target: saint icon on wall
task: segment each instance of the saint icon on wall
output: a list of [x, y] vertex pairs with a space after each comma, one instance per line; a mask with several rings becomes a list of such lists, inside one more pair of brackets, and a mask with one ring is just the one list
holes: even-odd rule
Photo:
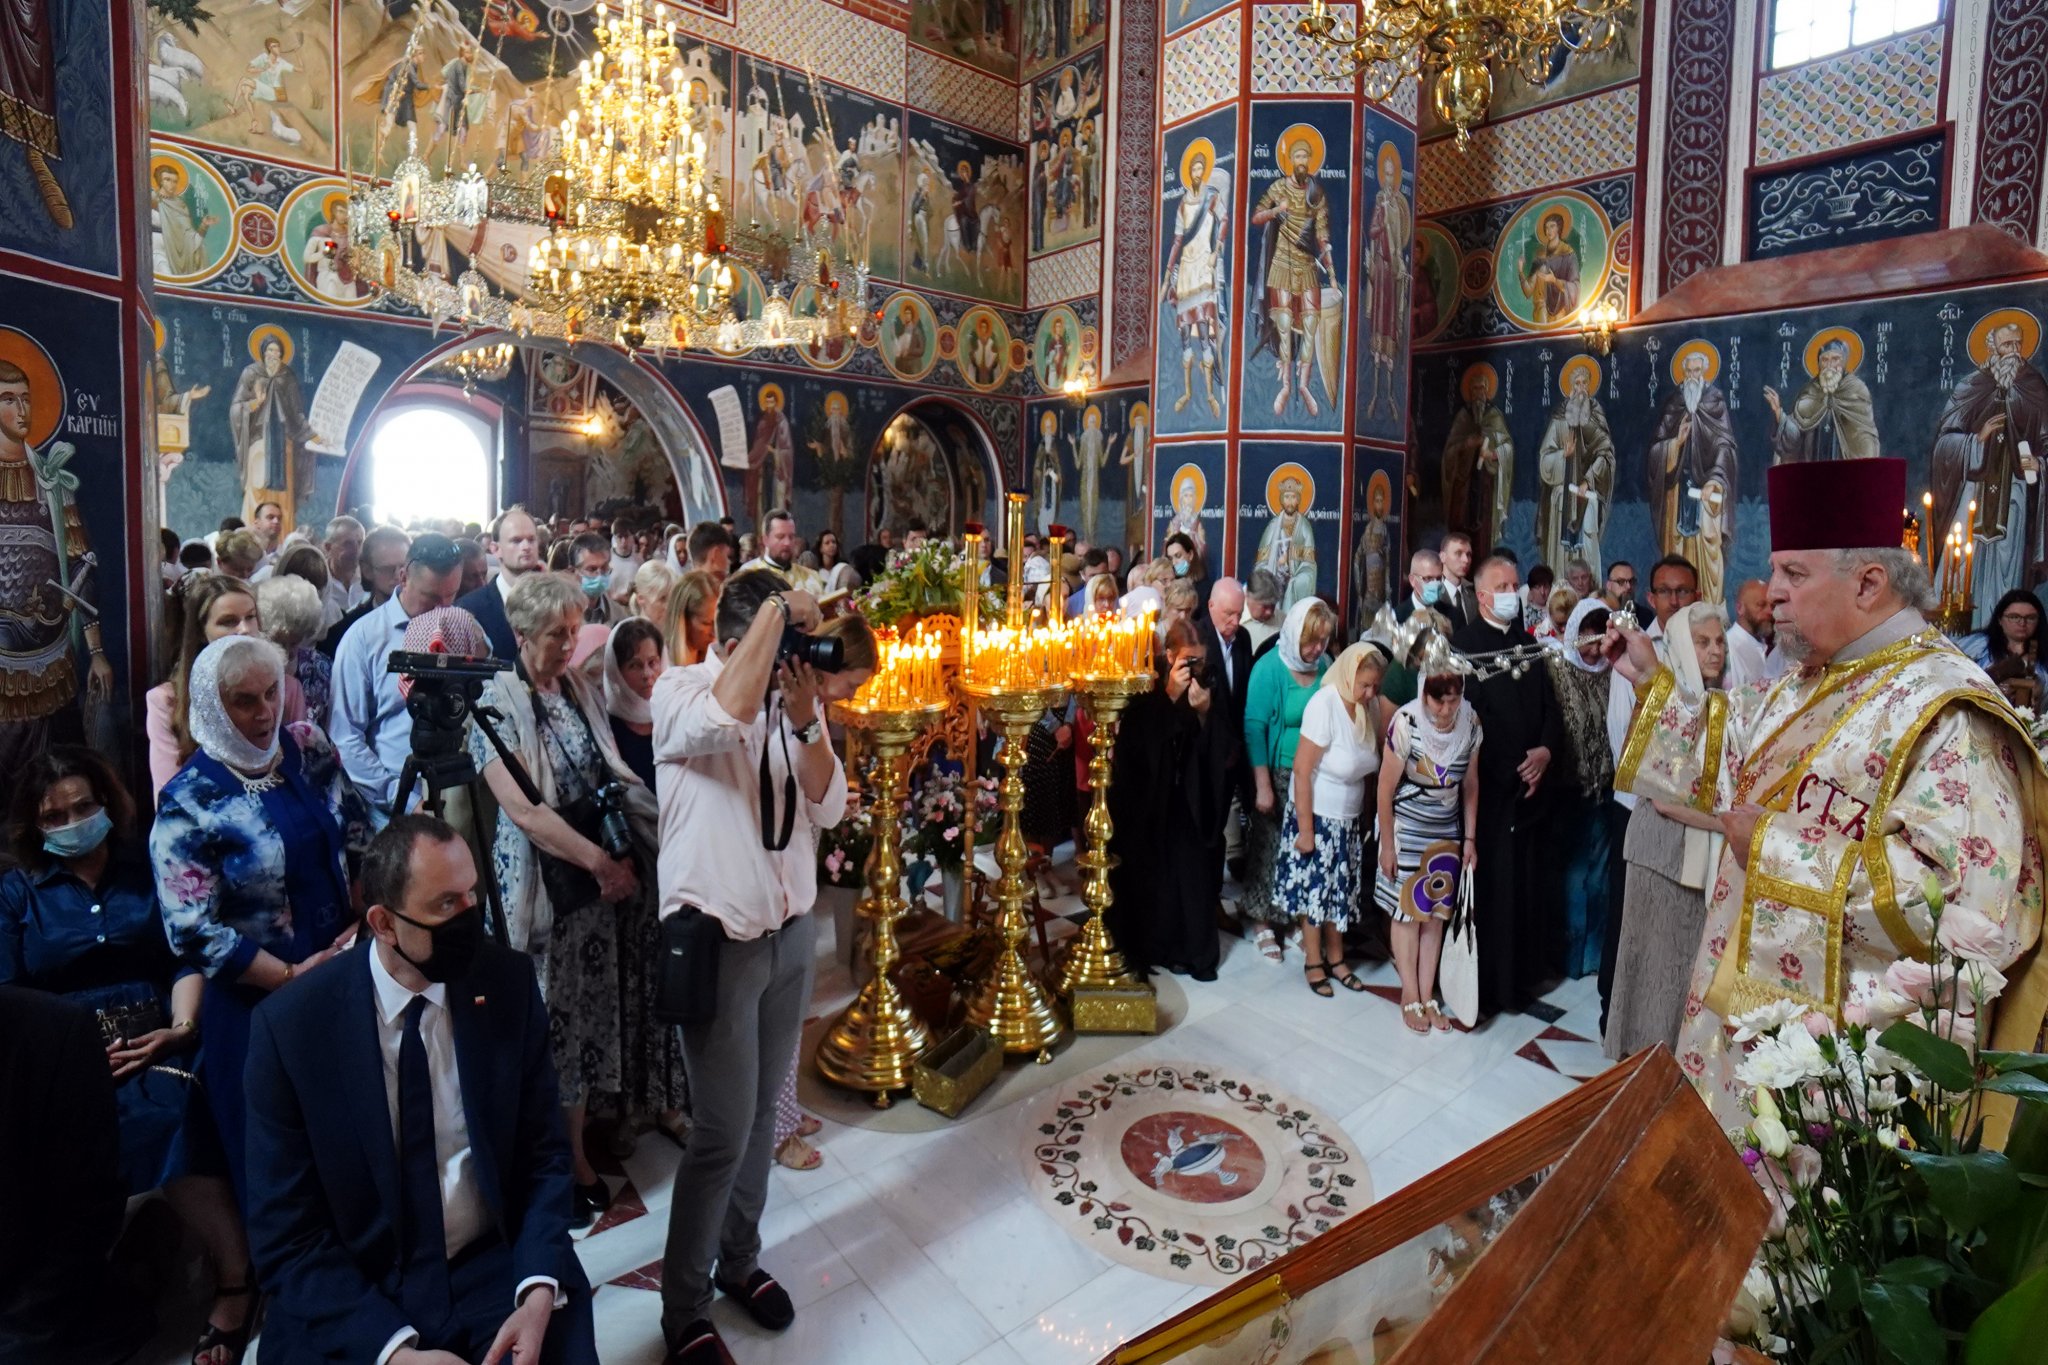
[[1399, 149], [1391, 142], [1384, 142], [1377, 155], [1377, 191], [1368, 228], [1368, 295], [1366, 314], [1371, 375], [1364, 417], [1369, 420], [1383, 403], [1389, 416], [1398, 416], [1406, 385], [1395, 378], [1401, 347], [1401, 326], [1409, 314], [1411, 289], [1410, 257], [1414, 236], [1413, 213], [1402, 190], [1403, 170]]
[[1934, 499], [1933, 528], [1944, 528], [1966, 517], [1964, 509], [1972, 498], [1978, 502], [1975, 595], [1986, 602], [2008, 590], [2041, 582], [2043, 553], [2042, 458], [2048, 447], [2048, 382], [2033, 362], [2041, 339], [2041, 322], [2028, 310], [2008, 307], [1987, 314], [1970, 330], [1968, 351], [1977, 368], [1958, 383], [1942, 416], [1931, 456]]
[[1459, 391], [1463, 401], [1452, 421], [1441, 460], [1441, 485], [1446, 529], [1470, 534], [1476, 546], [1488, 550], [1498, 540], [1506, 521], [1512, 496], [1514, 445], [1502, 412], [1495, 402], [1499, 378], [1492, 364], [1477, 362], [1467, 368], [1460, 380]]
[[230, 402], [228, 417], [244, 495], [241, 516], [253, 521], [255, 508], [264, 501], [276, 501], [285, 509], [286, 529], [290, 529], [299, 494], [312, 488], [315, 456], [309, 446], [320, 441], [308, 424], [302, 387], [297, 373], [291, 369], [293, 342], [283, 328], [267, 324], [251, 331], [248, 341], [251, 363], [243, 368]]
[[1605, 411], [1598, 395], [1601, 378], [1600, 362], [1590, 355], [1578, 355], [1566, 362], [1559, 376], [1560, 400], [1552, 407], [1537, 456], [1541, 488], [1537, 508], [1537, 535], [1541, 560], [1560, 574], [1573, 559], [1585, 561], [1597, 582], [1601, 577], [1601, 532], [1611, 510], [1615, 464], [1614, 447]]
[[1734, 505], [1740, 457], [1725, 392], [1717, 383], [1721, 362], [1718, 350], [1708, 341], [1696, 338], [1680, 345], [1672, 359], [1673, 388], [1663, 400], [1647, 457], [1650, 512], [1657, 530], [1660, 553], [1684, 555], [1696, 568], [1701, 599], [1718, 605], [1725, 599], [1727, 551], [1734, 535]]
[[1324, 136], [1313, 126], [1302, 122], [1286, 129], [1276, 141], [1274, 152], [1282, 173], [1267, 189], [1250, 215], [1251, 226], [1263, 229], [1259, 247], [1261, 291], [1253, 296], [1253, 359], [1267, 350], [1274, 354], [1280, 388], [1271, 408], [1275, 417], [1285, 416], [1297, 397], [1310, 418], [1321, 410], [1311, 386], [1311, 370], [1319, 371], [1325, 396], [1335, 403], [1342, 354], [1343, 288], [1335, 266], [1328, 197], [1316, 176], [1324, 161]]
[[788, 507], [794, 492], [794, 438], [781, 385], [764, 382], [756, 396], [758, 414], [748, 453], [748, 463], [743, 483], [744, 500], [749, 517], [758, 528], [767, 510]]
[[1229, 173], [1215, 165], [1215, 147], [1209, 139], [1197, 137], [1184, 150], [1179, 169], [1182, 191], [1161, 286], [1161, 300], [1172, 308], [1180, 355], [1181, 391], [1172, 404], [1175, 412], [1184, 410], [1194, 395], [1193, 368], [1199, 362], [1205, 400], [1213, 416], [1222, 415], [1215, 379], [1223, 346], [1222, 307], [1230, 246], [1224, 235], [1229, 216]]
[[1269, 570], [1282, 592], [1276, 610], [1282, 615], [1296, 603], [1316, 595], [1317, 552], [1308, 513], [1314, 499], [1314, 481], [1305, 467], [1290, 461], [1277, 467], [1267, 481], [1266, 500], [1273, 515], [1262, 533], [1254, 567]]
[[1162, 534], [1162, 541], [1176, 534], [1185, 534], [1193, 541], [1198, 556], [1206, 560], [1206, 536], [1201, 523], [1201, 516], [1206, 497], [1206, 477], [1199, 465], [1187, 463], [1177, 467], [1172, 477], [1173, 509]]
[[1060, 521], [1059, 507], [1062, 481], [1059, 452], [1060, 425], [1057, 408], [1047, 407], [1041, 413], [1038, 426], [1039, 440], [1032, 453], [1029, 472], [1033, 511], [1032, 520], [1035, 528], [1042, 534]]
[[81, 471], [67, 468], [75, 447], [57, 437], [66, 407], [65, 387], [52, 360], [40, 344], [16, 329], [0, 327], [0, 528], [9, 550], [0, 563], [0, 762], [16, 773], [48, 747], [52, 718], [72, 705], [78, 694], [79, 663], [85, 663], [88, 698], [98, 704], [112, 698], [114, 675], [103, 649], [95, 597], [96, 557], [88, 542], [74, 496]]
[[1775, 388], [1766, 385], [1762, 393], [1776, 423], [1771, 442], [1776, 463], [1877, 457], [1881, 450], [1870, 389], [1857, 374], [1865, 350], [1859, 334], [1846, 327], [1832, 327], [1815, 334], [1804, 349], [1805, 369], [1810, 377], [1787, 410]]
[[1354, 634], [1361, 633], [1388, 598], [1388, 569], [1393, 550], [1390, 517], [1392, 502], [1392, 482], [1386, 470], [1374, 470], [1368, 481], [1365, 494], [1366, 519], [1360, 525], [1358, 543], [1354, 550], [1352, 591]]
[[1495, 301], [1508, 320], [1523, 328], [1540, 331], [1576, 322], [1586, 302], [1599, 298], [1608, 276], [1612, 232], [1604, 211], [1593, 199], [1577, 191], [1560, 191], [1528, 201], [1510, 218], [1498, 241], [1493, 268]]
[[1115, 451], [1119, 436], [1105, 434], [1103, 430], [1103, 412], [1097, 404], [1089, 403], [1083, 411], [1080, 436], [1068, 438], [1078, 475], [1079, 491], [1079, 528], [1081, 538], [1092, 543], [1096, 540], [1101, 491], [1102, 473]]

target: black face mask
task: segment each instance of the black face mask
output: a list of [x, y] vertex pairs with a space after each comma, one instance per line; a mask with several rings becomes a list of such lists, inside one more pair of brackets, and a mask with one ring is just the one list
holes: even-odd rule
[[426, 959], [415, 959], [393, 940], [393, 949], [429, 982], [442, 983], [461, 977], [473, 963], [484, 941], [485, 929], [481, 904], [473, 906], [439, 925], [427, 925], [393, 910], [394, 917], [428, 932], [434, 946]]

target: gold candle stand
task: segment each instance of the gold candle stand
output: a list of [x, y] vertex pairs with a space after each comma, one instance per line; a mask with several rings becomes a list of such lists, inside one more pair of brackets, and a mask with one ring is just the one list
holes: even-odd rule
[[902, 867], [898, 816], [905, 792], [909, 750], [921, 731], [944, 712], [941, 705], [873, 710], [841, 702], [834, 713], [849, 729], [864, 733], [876, 760], [876, 790], [873, 801], [874, 843], [865, 870], [866, 894], [855, 909], [875, 923], [872, 944], [873, 974], [850, 1005], [826, 1031], [817, 1048], [816, 1065], [826, 1079], [847, 1089], [872, 1092], [877, 1109], [890, 1107], [892, 1092], [911, 1088], [913, 1060], [929, 1046], [929, 1032], [904, 1001], [890, 975], [899, 957], [894, 925], [909, 907], [901, 892]]
[[1055, 685], [1020, 691], [962, 682], [962, 688], [990, 713], [1003, 739], [1000, 758], [1005, 772], [1000, 787], [1002, 829], [995, 846], [995, 859], [1002, 873], [992, 893], [1004, 947], [988, 977], [970, 989], [965, 1002], [966, 1021], [988, 1031], [1005, 1053], [1035, 1053], [1038, 1063], [1050, 1063], [1052, 1047], [1062, 1040], [1067, 1030], [1046, 988], [1027, 970], [1020, 950], [1029, 930], [1025, 907], [1028, 899], [1027, 854], [1020, 823], [1024, 792], [1025, 742], [1031, 728], [1045, 711], [1065, 702], [1066, 688]]
[[1063, 960], [1053, 987], [1071, 1009], [1077, 991], [1106, 989], [1126, 983], [1126, 967], [1111, 938], [1103, 918], [1113, 899], [1108, 876], [1119, 860], [1108, 852], [1113, 827], [1106, 800], [1112, 773], [1111, 761], [1120, 717], [1130, 700], [1150, 689], [1153, 680], [1150, 672], [1117, 676], [1075, 678], [1074, 691], [1082, 699], [1093, 725], [1090, 747], [1089, 778], [1093, 798], [1084, 825], [1088, 848], [1076, 859], [1086, 874], [1082, 897], [1090, 915]]

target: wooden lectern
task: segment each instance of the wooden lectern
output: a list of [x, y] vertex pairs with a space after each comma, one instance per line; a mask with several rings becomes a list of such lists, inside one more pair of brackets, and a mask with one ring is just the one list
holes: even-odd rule
[[1119, 1349], [1103, 1365], [1153, 1365], [1177, 1359], [1204, 1365], [1536, 1365], [1541, 1361], [1583, 1365], [1705, 1365], [1768, 1219], [1764, 1197], [1666, 1049], [1644, 1050], [1485, 1144], [1271, 1264], [1266, 1274], [1223, 1290]]

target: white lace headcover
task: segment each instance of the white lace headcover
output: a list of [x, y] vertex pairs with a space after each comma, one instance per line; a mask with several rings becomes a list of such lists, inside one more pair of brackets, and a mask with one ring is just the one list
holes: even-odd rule
[[286, 661], [277, 645], [259, 637], [231, 635], [208, 644], [193, 663], [188, 689], [190, 730], [199, 747], [213, 759], [247, 773], [261, 772], [271, 764], [279, 750], [278, 732], [274, 728], [265, 747], [253, 744], [239, 731], [227, 713], [223, 693], [227, 684], [243, 682], [251, 673], [267, 673], [281, 685]]

